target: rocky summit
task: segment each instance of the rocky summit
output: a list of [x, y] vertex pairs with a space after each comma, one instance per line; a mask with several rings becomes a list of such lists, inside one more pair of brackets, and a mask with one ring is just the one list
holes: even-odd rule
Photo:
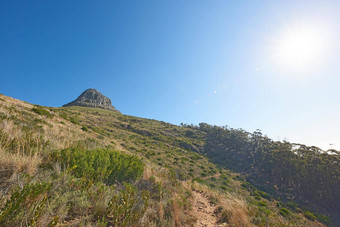
[[107, 97], [105, 96], [95, 89], [87, 89], [75, 100], [67, 104], [63, 105], [64, 107], [69, 106], [78, 106], [89, 107], [100, 108], [110, 110], [117, 112], [119, 112], [112, 104], [111, 100]]

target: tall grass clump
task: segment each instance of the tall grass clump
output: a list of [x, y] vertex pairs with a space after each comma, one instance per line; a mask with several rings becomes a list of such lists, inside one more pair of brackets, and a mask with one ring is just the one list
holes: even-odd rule
[[30, 175], [32, 175], [37, 171], [38, 167], [41, 163], [42, 159], [39, 155], [36, 154], [32, 155], [27, 155], [16, 153], [12, 154], [4, 151], [0, 148], [0, 173], [2, 173], [5, 171], [11, 173], [11, 174], [16, 173], [26, 173]]
[[137, 223], [141, 219], [145, 212], [148, 206], [149, 193], [146, 191], [141, 191], [139, 196], [136, 188], [130, 184], [125, 184], [125, 188], [115, 195], [113, 197], [110, 201], [108, 206], [107, 213], [107, 217], [114, 226], [130, 226]]

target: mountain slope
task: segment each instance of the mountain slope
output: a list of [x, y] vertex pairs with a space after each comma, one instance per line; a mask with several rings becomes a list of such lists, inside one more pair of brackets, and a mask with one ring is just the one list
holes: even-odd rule
[[[270, 193], [287, 201], [293, 200], [307, 209], [312, 209], [318, 212], [326, 214], [332, 217], [335, 222], [340, 222], [338, 214], [340, 213], [340, 170], [339, 166], [340, 160], [340, 155], [330, 155], [326, 152], [314, 146], [310, 147], [300, 144], [293, 144], [286, 141], [282, 142], [276, 142], [263, 135], [259, 130], [251, 134], [242, 130], [237, 130], [228, 128], [215, 127], [202, 123], [195, 129], [206, 132], [205, 140], [206, 144], [204, 150], [207, 151], [207, 156], [214, 162], [233, 170], [241, 173], [246, 176], [248, 181]], [[339, 153], [333, 149], [332, 153]]]
[[[52, 225], [58, 223], [62, 225], [104, 225], [108, 224], [148, 226], [188, 226], [202, 223], [202, 216], [197, 214], [195, 202], [200, 197], [205, 207], [214, 208], [214, 212], [204, 210], [216, 226], [220, 225], [233, 226], [275, 225], [322, 226], [314, 217], [296, 207], [292, 209], [286, 204], [276, 200], [245, 181], [242, 175], [221, 167], [211, 162], [204, 152], [207, 147], [206, 132], [188, 127], [181, 127], [158, 121], [129, 116], [103, 109], [74, 106], [70, 107], [54, 108], [36, 106], [1, 95], [0, 100], [0, 151], [1, 155], [0, 168], [1, 179], [0, 186], [4, 196], [1, 201], [0, 223], [10, 226], [14, 224], [19, 225], [29, 221], [38, 225]], [[129, 178], [137, 169], [130, 171], [121, 168], [122, 177], [110, 182], [110, 173], [111, 163], [106, 161], [109, 154], [116, 155], [123, 165], [131, 158], [122, 154], [132, 155], [143, 162], [143, 173], [140, 177]], [[118, 210], [126, 210], [126, 204], [131, 204], [130, 215], [117, 215]], [[107, 176], [100, 176], [103, 172], [96, 163], [106, 167]], [[26, 195], [24, 200], [18, 200], [17, 195]], [[123, 198], [133, 198], [122, 203]], [[213, 205], [207, 207], [207, 201]], [[84, 167], [83, 163], [89, 164]]]

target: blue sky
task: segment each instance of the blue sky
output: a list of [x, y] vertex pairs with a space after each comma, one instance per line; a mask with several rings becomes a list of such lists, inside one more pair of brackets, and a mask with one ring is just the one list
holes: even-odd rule
[[[165, 121], [176, 124], [205, 122], [221, 126], [226, 125], [251, 131], [258, 129], [272, 138], [320, 146], [325, 149], [332, 147], [340, 150], [340, 95], [339, 91], [340, 79], [339, 71], [340, 49], [340, 1], [334, 1], [189, 1], [120, 1], [116, 0], [94, 1], [0, 1], [0, 93], [36, 104], [57, 107], [75, 99], [86, 88], [95, 88], [111, 99], [115, 107], [125, 114]], [[277, 57], [280, 40], [285, 40], [286, 34], [308, 29], [321, 37], [319, 52], [309, 52], [302, 57], [309, 59], [295, 64]], [[317, 46], [312, 41], [311, 46]]]

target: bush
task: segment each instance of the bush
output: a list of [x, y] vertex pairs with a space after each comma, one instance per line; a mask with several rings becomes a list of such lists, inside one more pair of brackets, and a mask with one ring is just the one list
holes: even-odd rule
[[260, 196], [266, 199], [270, 200], [271, 199], [269, 195], [266, 193], [262, 191], [259, 190], [257, 191]]
[[144, 169], [144, 165], [140, 159], [135, 156], [133, 156], [114, 151], [102, 149], [94, 150], [85, 150], [78, 148], [71, 149], [65, 149], [60, 151], [53, 154], [53, 158], [62, 164], [72, 168], [71, 172], [77, 177], [81, 178], [84, 177], [91, 180], [96, 181], [102, 181], [110, 185], [115, 183], [127, 181], [133, 181], [139, 179], [143, 173]]
[[317, 214], [316, 215], [318, 219], [318, 220], [327, 225], [331, 224], [330, 223], [330, 220], [328, 216]]
[[267, 207], [267, 203], [264, 201], [259, 201], [256, 203], [258, 205], [256, 206]]
[[43, 115], [49, 118], [52, 118], [53, 116], [48, 110], [44, 109], [41, 107], [34, 107], [33, 106], [32, 111], [40, 115]]
[[70, 117], [68, 120], [74, 124], [79, 125], [80, 125], [80, 124], [79, 120], [74, 117]]
[[307, 210], [304, 211], [304, 215], [307, 219], [312, 220], [313, 220], [317, 219], [315, 215], [311, 212]]
[[81, 129], [84, 131], [88, 132], [88, 130], [89, 132], [88, 127], [84, 126], [83, 125]]
[[280, 208], [280, 214], [285, 217], [286, 216], [290, 214], [288, 213], [290, 213], [288, 209], [284, 208]]
[[191, 182], [197, 181], [195, 182], [201, 183], [204, 181], [200, 178], [195, 178], [191, 180], [193, 181]]
[[[6, 201], [3, 201], [3, 198], [1, 198], [0, 203], [1, 207], [0, 212], [0, 225], [5, 225], [7, 224], [11, 226], [19, 226], [19, 223], [15, 223], [16, 221], [20, 222], [25, 220], [29, 226], [36, 226], [47, 203], [47, 192], [51, 189], [50, 184], [44, 183], [30, 183], [32, 184], [27, 184], [22, 188], [17, 188], [11, 193], [11, 197]], [[22, 215], [25, 214], [25, 217]]]
[[284, 205], [287, 205], [285, 206], [291, 209], [291, 210], [296, 211], [297, 209], [298, 208], [296, 203], [294, 202], [288, 202]]

